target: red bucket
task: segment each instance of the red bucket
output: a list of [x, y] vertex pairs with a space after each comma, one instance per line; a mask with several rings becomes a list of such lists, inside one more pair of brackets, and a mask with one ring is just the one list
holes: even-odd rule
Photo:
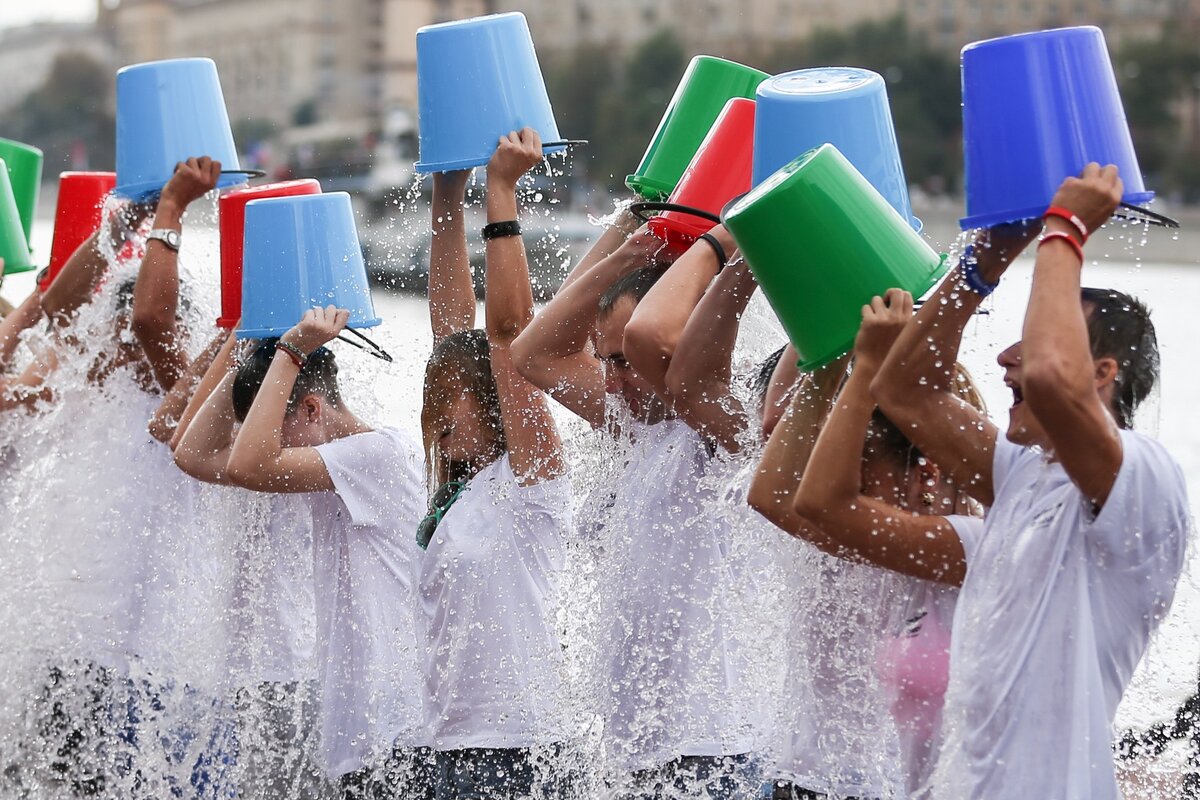
[[[727, 102], [669, 198], [669, 203], [718, 215], [730, 201], [751, 189], [756, 101], [744, 98], [734, 98]], [[654, 218], [650, 223], [651, 232], [666, 242], [671, 251], [679, 255], [716, 224], [712, 221], [694, 214], [672, 210]]]
[[95, 232], [102, 222], [102, 213], [105, 200], [115, 186], [116, 176], [114, 172], [62, 172], [60, 177], [50, 258], [47, 270], [39, 283], [39, 291], [45, 291], [61, 271], [68, 259], [82, 243]]
[[302, 195], [320, 194], [322, 190], [319, 181], [310, 178], [269, 184], [231, 191], [219, 199], [219, 216], [221, 271], [221, 315], [217, 322], [218, 327], [232, 329], [241, 317], [245, 206], [252, 200]]

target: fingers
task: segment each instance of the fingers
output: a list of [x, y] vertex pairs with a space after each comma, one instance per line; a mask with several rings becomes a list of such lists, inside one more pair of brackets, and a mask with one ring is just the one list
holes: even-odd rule
[[1080, 177], [1084, 179], [1098, 177], [1101, 173], [1101, 166], [1096, 162], [1089, 162], [1084, 168]]

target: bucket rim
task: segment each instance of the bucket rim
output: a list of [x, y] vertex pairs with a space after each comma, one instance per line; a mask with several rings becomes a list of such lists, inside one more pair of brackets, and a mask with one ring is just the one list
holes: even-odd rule
[[1079, 32], [1098, 33], [1104, 39], [1103, 31], [1100, 27], [1093, 25], [1079, 25], [1077, 26], [1066, 26], [1034, 31], [1027, 31], [984, 39], [968, 43], [961, 49], [960, 53], [963, 57], [970, 51], [980, 48], [993, 46], [1001, 42], [1017, 42], [1044, 39], [1051, 39], [1062, 38], [1063, 34]]
[[[414, 169], [420, 174], [429, 174], [475, 168], [486, 165], [490, 160], [492, 155], [490, 151], [487, 155], [447, 161], [419, 161], [414, 164]], [[564, 152], [568, 149], [567, 143], [543, 148], [543, 155], [549, 155]]]
[[[984, 229], [1003, 224], [1041, 217], [1049, 206], [1048, 202], [1044, 205], [999, 211], [993, 211], [960, 217], [960, 230]], [[1135, 205], [1142, 205], [1155, 199], [1156, 193], [1152, 191], [1128, 193], [1122, 197], [1122, 201]]]
[[[141, 202], [162, 191], [167, 181], [160, 183], [156, 181], [143, 181], [135, 183], [118, 184], [110, 191], [114, 196], [136, 202]], [[247, 183], [249, 179], [245, 174], [223, 174], [218, 181], [216, 189], [224, 189]]]
[[[245, 329], [240, 328], [236, 330], [236, 338], [241, 339], [251, 339], [268, 338], [280, 336], [292, 328], [294, 325], [249, 328]], [[377, 317], [362, 321], [355, 321], [345, 326], [350, 329], [373, 328], [382, 324], [382, 318]]]

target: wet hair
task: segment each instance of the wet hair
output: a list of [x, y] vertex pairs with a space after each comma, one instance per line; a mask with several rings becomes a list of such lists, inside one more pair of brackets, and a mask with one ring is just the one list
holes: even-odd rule
[[604, 292], [599, 301], [598, 308], [600, 315], [608, 315], [622, 298], [631, 297], [635, 303], [639, 303], [666, 272], [670, 265], [666, 263], [659, 262], [640, 268], [618, 279]]
[[[924, 457], [922, 453], [895, 424], [876, 408], [872, 415], [867, 434], [867, 446], [870, 451], [878, 455], [894, 458], [907, 469], [915, 468]], [[960, 398], [979, 411], [986, 415], [986, 407], [983, 397], [968, 370], [960, 363], [955, 365], [954, 391]]]
[[[497, 386], [492, 370], [489, 345], [485, 330], [473, 329], [454, 333], [446, 337], [435, 346], [426, 367], [423, 391], [422, 426], [427, 439], [425, 445], [427, 454], [432, 452], [432, 441], [428, 440], [431, 428], [440, 421], [439, 417], [446, 415], [454, 398], [454, 381], [474, 397], [483, 411], [482, 425], [495, 435], [494, 442], [497, 456], [507, 452], [507, 447]], [[430, 466], [438, 480], [464, 480], [470, 477], [469, 465], [444, 461], [436, 453]]]
[[1110, 357], [1116, 360], [1118, 369], [1114, 383], [1113, 408], [1119, 428], [1132, 428], [1135, 411], [1157, 384], [1160, 371], [1160, 358], [1155, 329], [1146, 306], [1130, 295], [1112, 289], [1082, 288], [1081, 300], [1090, 307], [1087, 317], [1087, 327], [1091, 356], [1096, 359]]
[[751, 385], [751, 390], [760, 407], [765, 403], [768, 390], [770, 386], [771, 380], [786, 349], [786, 344], [766, 357], [758, 366], [752, 378]]
[[[117, 287], [114, 293], [114, 307], [117, 315], [131, 314], [133, 310], [136, 281], [136, 277], [131, 277], [121, 282]], [[191, 297], [188, 288], [190, 284], [181, 282], [179, 288], [178, 303], [176, 316], [177, 320], [182, 320], [184, 316], [191, 308]]]
[[[337, 379], [338, 369], [334, 353], [323, 346], [310, 354], [304, 367], [300, 370], [288, 401], [287, 413], [291, 413], [305, 396], [318, 395], [326, 399], [332, 406], [340, 408], [343, 404]], [[235, 417], [239, 422], [244, 422], [267, 374], [276, 352], [275, 348], [278, 338], [270, 338], [262, 341], [238, 367], [232, 390], [232, 400]]]

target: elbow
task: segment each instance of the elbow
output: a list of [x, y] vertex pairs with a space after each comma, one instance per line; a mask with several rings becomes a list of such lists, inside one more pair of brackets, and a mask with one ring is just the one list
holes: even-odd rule
[[530, 337], [523, 331], [512, 339], [509, 350], [513, 365], [519, 374], [527, 380], [532, 381], [537, 367], [536, 350], [531, 346]]
[[255, 470], [234, 454], [230, 456], [225, 472], [226, 476], [231, 483], [241, 488], [253, 490], [254, 486]]
[[499, 319], [489, 319], [486, 324], [486, 331], [490, 341], [513, 345], [520, 335], [532, 320], [533, 316], [531, 308], [525, 315], [501, 315]]
[[676, 342], [668, 339], [656, 326], [633, 319], [626, 327], [623, 334], [623, 355], [636, 372], [644, 376], [658, 375], [664, 377], [669, 372], [675, 350]]
[[151, 420], [148, 426], [148, 431], [155, 440], [161, 443], [170, 445], [174, 435], [176, 424], [168, 420], [156, 415]]

